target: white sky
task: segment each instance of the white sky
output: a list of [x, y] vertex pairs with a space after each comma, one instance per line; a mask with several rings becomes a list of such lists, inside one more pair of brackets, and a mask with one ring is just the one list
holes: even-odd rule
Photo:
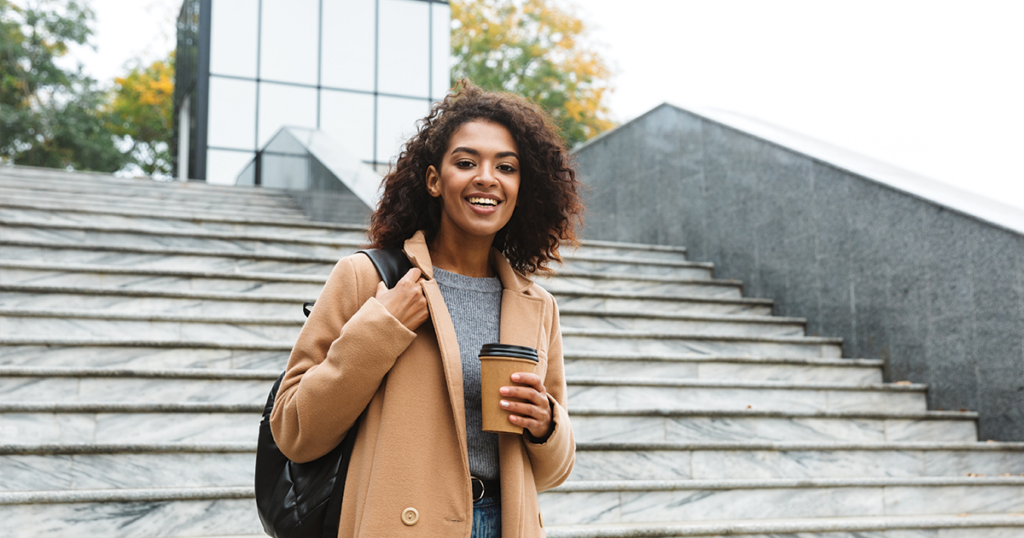
[[[625, 122], [663, 102], [725, 109], [761, 119], [848, 149], [1024, 208], [1024, 30], [1024, 2], [1015, 0], [617, 0], [576, 0], [577, 11], [591, 27], [591, 37], [616, 72], [610, 107], [616, 120]], [[174, 22], [181, 0], [91, 0], [97, 15], [95, 42], [98, 51], [76, 51], [76, 56], [100, 81], [111, 81], [131, 58], [156, 59], [174, 47]]]

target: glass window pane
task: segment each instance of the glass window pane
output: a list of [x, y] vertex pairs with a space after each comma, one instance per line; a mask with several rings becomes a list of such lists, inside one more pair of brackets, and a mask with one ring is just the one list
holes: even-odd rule
[[316, 128], [317, 114], [317, 97], [315, 89], [260, 82], [258, 130], [259, 138], [258, 147], [262, 147], [282, 126], [293, 126], [311, 128]]
[[429, 104], [428, 100], [394, 98], [381, 96], [378, 99], [377, 162], [393, 162], [397, 160], [397, 156], [401, 147], [416, 131], [416, 121], [426, 116], [429, 111]]
[[262, 0], [260, 64], [260, 79], [317, 85], [317, 76], [319, 19], [319, 0]]
[[445, 95], [450, 87], [450, 80], [451, 72], [450, 67], [451, 11], [449, 5], [436, 3], [431, 5], [433, 10], [432, 51], [432, 64], [431, 99], [440, 101]]
[[350, 0], [345, 2], [327, 1], [323, 3], [323, 24], [321, 82], [323, 86], [370, 91], [374, 91], [374, 53], [376, 29], [376, 0]]
[[213, 184], [234, 184], [237, 177], [255, 156], [254, 152], [219, 150], [211, 149], [207, 151], [207, 167], [206, 174], [207, 182]]
[[254, 82], [211, 76], [209, 81], [208, 146], [255, 150], [256, 95], [256, 83]]
[[373, 160], [373, 95], [327, 90], [323, 90], [321, 97], [321, 115], [320, 122], [321, 130], [357, 158], [368, 162]]
[[429, 97], [429, 27], [428, 14], [429, 4], [425, 2], [406, 0], [380, 0], [380, 15], [378, 47], [379, 60], [378, 91], [391, 94]]
[[212, 3], [211, 53], [210, 68], [211, 73], [256, 78], [258, 14], [258, 3], [251, 0], [217, 0]]

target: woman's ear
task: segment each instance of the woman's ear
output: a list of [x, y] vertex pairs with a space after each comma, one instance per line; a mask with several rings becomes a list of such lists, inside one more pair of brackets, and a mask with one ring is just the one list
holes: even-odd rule
[[431, 196], [436, 198], [441, 196], [440, 179], [440, 175], [436, 168], [431, 164], [426, 171], [425, 182], [426, 189]]

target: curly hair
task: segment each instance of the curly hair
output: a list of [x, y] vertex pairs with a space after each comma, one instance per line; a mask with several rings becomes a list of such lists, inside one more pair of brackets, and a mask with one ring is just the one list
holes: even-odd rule
[[372, 248], [398, 248], [418, 230], [424, 230], [428, 244], [436, 237], [441, 223], [442, 202], [428, 193], [425, 182], [426, 170], [432, 165], [439, 170], [451, 137], [461, 125], [476, 120], [484, 120], [504, 126], [512, 136], [520, 155], [520, 181], [518, 203], [510, 220], [495, 236], [493, 246], [503, 253], [514, 269], [524, 274], [554, 272], [546, 266], [550, 261], [560, 262], [559, 247], [563, 244], [578, 245], [577, 228], [582, 222], [583, 207], [575, 165], [551, 120], [539, 107], [518, 96], [506, 93], [486, 92], [465, 79], [456, 84], [455, 91], [433, 106], [429, 115], [418, 122], [419, 131], [405, 143], [395, 166], [383, 179], [383, 195], [370, 220], [369, 237]]

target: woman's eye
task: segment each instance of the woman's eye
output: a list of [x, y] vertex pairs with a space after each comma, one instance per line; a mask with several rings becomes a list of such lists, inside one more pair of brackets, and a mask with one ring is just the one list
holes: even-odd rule
[[471, 161], [465, 160], [461, 160], [456, 163], [456, 166], [462, 168], [467, 168], [473, 166], [473, 162]]
[[516, 168], [514, 166], [507, 164], [503, 164], [498, 166], [498, 169], [504, 172], [511, 173], [512, 173], [516, 172]]

